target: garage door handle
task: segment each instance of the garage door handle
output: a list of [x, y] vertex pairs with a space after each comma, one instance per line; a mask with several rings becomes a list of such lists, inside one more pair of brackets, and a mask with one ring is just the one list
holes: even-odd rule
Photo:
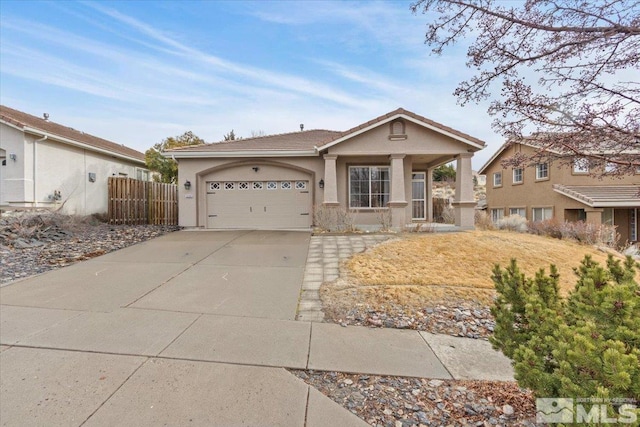
[[265, 205], [264, 210], [264, 212], [267, 212], [267, 209]]
[[217, 215], [208, 215], [208, 217], [217, 217]]
[[309, 193], [309, 191], [300, 191], [300, 193]]
[[308, 213], [302, 213], [299, 215], [307, 216], [310, 214]]
[[252, 212], [252, 207], [250, 207], [250, 212]]

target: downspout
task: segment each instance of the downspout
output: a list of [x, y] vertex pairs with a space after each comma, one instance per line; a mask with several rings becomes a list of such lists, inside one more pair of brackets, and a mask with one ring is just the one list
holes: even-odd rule
[[34, 206], [32, 207], [37, 207], [37, 202], [36, 197], [37, 193], [36, 189], [37, 177], [37, 143], [47, 140], [49, 136], [45, 135], [41, 138], [33, 141], [33, 202]]

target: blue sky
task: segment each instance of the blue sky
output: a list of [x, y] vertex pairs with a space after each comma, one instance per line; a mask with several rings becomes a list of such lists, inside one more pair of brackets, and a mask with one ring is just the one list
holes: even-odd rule
[[144, 151], [164, 138], [190, 130], [208, 142], [218, 141], [232, 128], [239, 137], [261, 131], [267, 134], [297, 131], [301, 122], [308, 129], [345, 130], [397, 108], [402, 107], [487, 141], [488, 147], [473, 158], [477, 170], [501, 144], [503, 139], [492, 131], [485, 105], [458, 106], [452, 93], [458, 82], [473, 73], [465, 67], [466, 46], [458, 45], [439, 58], [423, 43], [427, 17], [410, 13], [410, 1], [257, 1], [182, 1], [50, 2], [1, 0], [0, 5], [0, 100], [2, 104], [36, 115], [49, 112], [51, 120]]

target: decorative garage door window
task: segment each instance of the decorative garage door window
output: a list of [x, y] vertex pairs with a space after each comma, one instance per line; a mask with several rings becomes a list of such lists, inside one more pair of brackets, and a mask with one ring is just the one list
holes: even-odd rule
[[228, 190], [263, 190], [265, 187], [269, 190], [291, 190], [293, 189], [302, 191], [308, 189], [308, 181], [269, 181], [265, 182], [261, 181], [242, 181], [238, 182], [230, 181], [216, 181], [212, 182], [207, 182], [209, 191]]

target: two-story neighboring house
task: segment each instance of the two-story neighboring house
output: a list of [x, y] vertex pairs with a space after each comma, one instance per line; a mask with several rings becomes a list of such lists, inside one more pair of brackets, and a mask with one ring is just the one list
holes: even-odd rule
[[144, 154], [129, 147], [82, 132], [49, 120], [48, 115], [38, 117], [4, 106], [0, 106], [0, 207], [4, 209], [27, 208], [44, 208], [59, 209], [66, 214], [87, 215], [107, 212], [108, 202], [108, 178], [112, 176], [129, 177], [149, 181], [149, 172], [145, 164]]
[[615, 225], [620, 236], [620, 243], [638, 242], [640, 207], [640, 170], [634, 175], [597, 177], [590, 174], [590, 164], [584, 159], [576, 159], [572, 167], [544, 163], [518, 168], [503, 168], [501, 161], [519, 152], [525, 155], [535, 153], [535, 147], [522, 143], [503, 145], [478, 172], [487, 176], [486, 192], [487, 196], [487, 211], [494, 222], [507, 215], [519, 215], [531, 221], [540, 221], [554, 218], [560, 221], [584, 221], [599, 224]]

